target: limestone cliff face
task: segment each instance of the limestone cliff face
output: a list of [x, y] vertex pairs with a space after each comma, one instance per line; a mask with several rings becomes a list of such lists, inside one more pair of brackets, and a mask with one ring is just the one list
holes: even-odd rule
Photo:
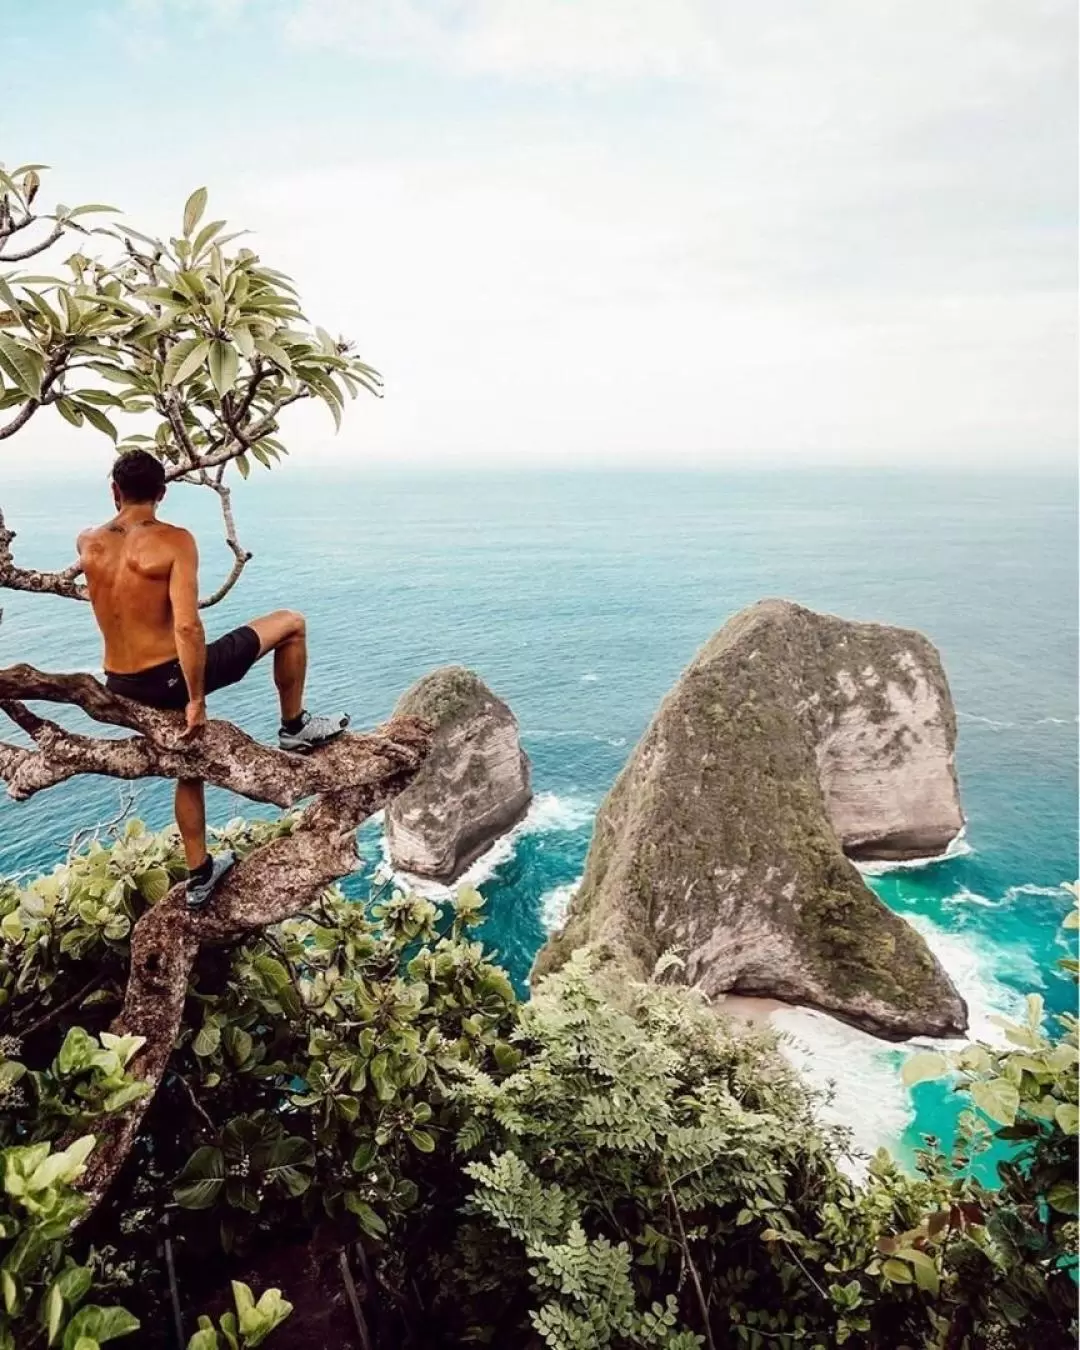
[[889, 1039], [963, 1033], [967, 1007], [917, 931], [885, 907], [865, 885], [848, 857], [893, 859], [941, 853], [963, 825], [954, 768], [955, 715], [939, 656], [931, 643], [917, 632], [819, 615], [786, 601], [765, 601], [737, 615], [706, 645], [664, 701], [598, 814], [585, 873], [566, 925], [539, 954], [535, 974], [559, 967], [575, 947], [586, 944], [642, 976], [666, 948], [675, 947], [686, 962], [684, 978], [708, 992], [770, 996], [815, 1007]]
[[428, 674], [401, 697], [394, 714], [420, 716], [437, 727], [433, 747], [420, 773], [387, 809], [386, 829], [392, 863], [403, 871], [451, 882], [524, 815], [531, 800], [530, 764], [519, 743], [517, 722], [508, 706], [494, 694], [474, 672], [450, 665]]

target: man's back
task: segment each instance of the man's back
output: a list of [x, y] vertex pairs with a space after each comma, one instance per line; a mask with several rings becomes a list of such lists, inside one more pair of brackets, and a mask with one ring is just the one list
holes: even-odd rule
[[81, 533], [78, 542], [79, 557], [85, 575], [93, 609], [104, 639], [104, 668], [109, 672], [120, 674], [139, 672], [177, 657], [170, 583], [177, 556], [194, 548], [189, 532], [152, 518], [124, 521], [116, 520]]

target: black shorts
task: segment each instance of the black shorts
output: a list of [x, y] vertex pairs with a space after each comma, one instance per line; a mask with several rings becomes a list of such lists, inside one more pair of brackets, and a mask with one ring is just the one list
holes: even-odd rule
[[[106, 686], [110, 691], [145, 705], [161, 709], [183, 710], [188, 702], [187, 687], [178, 658], [133, 674], [117, 674], [106, 672]], [[229, 632], [206, 645], [205, 690], [207, 694], [241, 680], [258, 658], [260, 649], [260, 639], [251, 627], [244, 625]]]

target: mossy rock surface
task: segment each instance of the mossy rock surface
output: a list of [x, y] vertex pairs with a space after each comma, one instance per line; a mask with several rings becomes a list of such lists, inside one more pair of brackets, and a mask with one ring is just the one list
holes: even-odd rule
[[664, 701], [598, 814], [585, 874], [564, 929], [539, 953], [536, 975], [560, 966], [574, 948], [587, 944], [643, 976], [667, 948], [675, 948], [686, 962], [685, 978], [711, 992], [755, 994], [818, 1007], [889, 1039], [963, 1032], [967, 1007], [919, 934], [876, 899], [846, 855], [890, 857], [940, 853], [962, 826], [953, 761], [955, 718], [941, 661], [929, 640], [916, 632], [819, 615], [786, 601], [765, 601], [736, 616], [709, 641]]

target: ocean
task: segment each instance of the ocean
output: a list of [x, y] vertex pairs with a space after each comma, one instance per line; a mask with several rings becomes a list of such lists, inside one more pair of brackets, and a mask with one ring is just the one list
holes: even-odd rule
[[[532, 763], [536, 799], [525, 821], [470, 871], [489, 907], [484, 936], [522, 989], [535, 951], [562, 915], [583, 868], [595, 812], [660, 701], [699, 646], [737, 610], [763, 597], [780, 596], [847, 617], [917, 627], [939, 645], [959, 712], [958, 766], [968, 830], [952, 857], [930, 866], [873, 869], [874, 890], [925, 935], [971, 1005], [973, 1035], [999, 1035], [989, 1017], [1016, 1009], [1026, 991], [1039, 990], [1051, 1011], [1075, 1007], [1075, 988], [1053, 969], [1064, 948], [1058, 926], [1070, 903], [1060, 884], [1077, 876], [1077, 490], [1075, 479], [1014, 475], [831, 471], [704, 473], [401, 474], [306, 468], [300, 456], [270, 474], [258, 472], [234, 493], [243, 541], [256, 555], [237, 590], [206, 616], [211, 636], [272, 607], [296, 607], [307, 613], [311, 651], [308, 705], [320, 711], [349, 710], [357, 727], [384, 720], [399, 694], [425, 672], [448, 661], [472, 666], [513, 707]], [[849, 1124], [864, 1149], [886, 1143], [908, 1161], [927, 1131], [949, 1137], [957, 1099], [940, 1083], [904, 1090], [897, 1074], [904, 1053], [814, 1013], [787, 1009], [774, 1017], [813, 1079], [836, 1084], [830, 1113]], [[101, 472], [41, 475], [9, 467], [0, 492], [20, 564], [65, 566], [77, 530], [109, 513]], [[82, 778], [22, 804], [0, 801], [0, 875], [48, 869], [77, 828], [116, 814], [117, 783]], [[52, 669], [98, 669], [101, 655], [88, 607], [52, 598], [1, 593], [0, 664], [24, 660]], [[241, 685], [214, 695], [210, 710], [269, 740], [277, 727], [270, 669], [259, 667]], [[164, 514], [198, 530], [207, 589], [228, 568], [208, 493], [175, 488]], [[170, 820], [171, 787], [155, 782], [139, 787], [137, 812], [157, 828]], [[228, 794], [213, 792], [211, 820], [268, 813]], [[367, 828], [361, 842], [368, 868], [382, 857], [378, 829]]]

